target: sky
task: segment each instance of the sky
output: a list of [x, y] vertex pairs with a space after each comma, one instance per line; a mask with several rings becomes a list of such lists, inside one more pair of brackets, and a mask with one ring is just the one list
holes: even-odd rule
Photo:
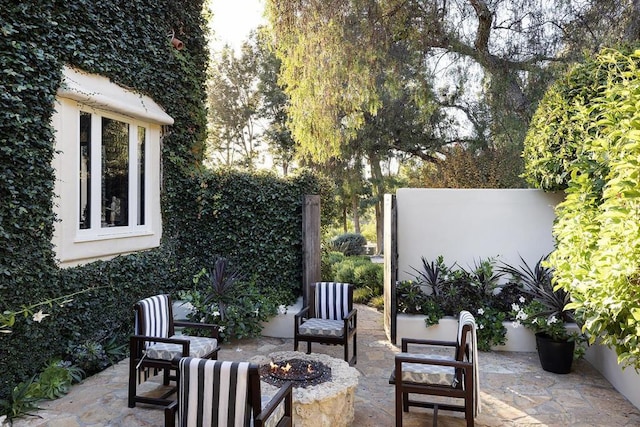
[[264, 0], [210, 0], [211, 8], [213, 15], [213, 20], [212, 25], [214, 33], [213, 46], [215, 50], [220, 50], [224, 45], [228, 43], [237, 51], [248, 36], [250, 31], [256, 28], [261, 24], [266, 22], [263, 16], [264, 8]]

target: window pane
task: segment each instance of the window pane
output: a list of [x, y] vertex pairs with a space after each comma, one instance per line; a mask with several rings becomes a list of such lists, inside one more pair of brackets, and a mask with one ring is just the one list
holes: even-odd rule
[[137, 225], [145, 225], [145, 158], [146, 136], [146, 129], [143, 127], [138, 127], [138, 151], [137, 149], [138, 157], [138, 216]]
[[102, 205], [103, 227], [128, 226], [128, 186], [129, 178], [128, 174], [129, 168], [129, 124], [103, 117], [102, 122]]
[[80, 147], [79, 170], [80, 187], [79, 214], [79, 229], [88, 229], [91, 225], [90, 220], [91, 216], [90, 204], [91, 190], [91, 113], [80, 112], [80, 124], [79, 135]]

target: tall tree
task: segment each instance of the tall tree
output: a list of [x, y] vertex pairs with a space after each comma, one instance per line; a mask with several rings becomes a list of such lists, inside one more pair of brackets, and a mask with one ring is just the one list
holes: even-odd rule
[[215, 57], [210, 68], [210, 75], [208, 88], [209, 110], [209, 151], [208, 156], [213, 163], [227, 165], [240, 165], [250, 169], [254, 168], [258, 159], [258, 110], [261, 96], [258, 90], [258, 79], [260, 55], [254, 40], [250, 39], [243, 43], [239, 57], [229, 45], [225, 46], [219, 56]]
[[278, 82], [281, 66], [281, 62], [270, 47], [268, 38], [263, 27], [257, 31], [257, 46], [260, 52], [261, 61], [259, 65], [259, 82], [258, 89], [262, 97], [261, 106], [259, 110], [259, 117], [268, 123], [264, 135], [264, 140], [268, 146], [268, 150], [273, 159], [274, 164], [278, 164], [282, 169], [282, 173], [286, 176], [295, 157], [295, 142], [287, 125], [289, 119], [287, 111], [290, 100]]

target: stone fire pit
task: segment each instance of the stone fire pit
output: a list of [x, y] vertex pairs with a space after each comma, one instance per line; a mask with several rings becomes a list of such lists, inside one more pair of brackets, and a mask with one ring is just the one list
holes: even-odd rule
[[[300, 359], [322, 363], [330, 369], [330, 377], [320, 384], [310, 385], [304, 385], [294, 380], [293, 399], [293, 423], [294, 427], [306, 426], [311, 427], [350, 427], [354, 419], [354, 402], [355, 392], [358, 382], [359, 372], [345, 361], [322, 354], [313, 353], [308, 355], [303, 352], [277, 352], [264, 356], [253, 357], [250, 362], [264, 366], [272, 363], [281, 364], [289, 360]], [[261, 384], [262, 395], [273, 396], [279, 388], [263, 380]], [[260, 370], [266, 372], [268, 369]]]

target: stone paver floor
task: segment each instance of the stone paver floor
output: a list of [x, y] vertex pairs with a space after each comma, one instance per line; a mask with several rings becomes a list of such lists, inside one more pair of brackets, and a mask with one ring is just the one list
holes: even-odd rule
[[[568, 375], [559, 375], [542, 371], [535, 353], [483, 352], [479, 354], [482, 412], [476, 419], [476, 426], [640, 426], [640, 411], [621, 395], [587, 361], [579, 361]], [[18, 420], [13, 424], [17, 427], [91, 427], [114, 426], [163, 426], [163, 410], [139, 404], [136, 408], [127, 408], [128, 359], [117, 365], [74, 386], [68, 396], [40, 405], [44, 409], [37, 412], [37, 416]], [[354, 427], [393, 426], [395, 422], [394, 411], [394, 390], [388, 380], [398, 348], [387, 341], [383, 331], [381, 314], [367, 306], [358, 306], [358, 361], [356, 367], [361, 374], [356, 394]], [[255, 355], [265, 355], [275, 351], [288, 351], [293, 349], [293, 339], [262, 338], [224, 344], [219, 356], [220, 360], [248, 360]], [[404, 418], [405, 427], [432, 426], [431, 410], [413, 408]], [[443, 427], [466, 426], [463, 415], [439, 411], [438, 424]], [[313, 344], [313, 351], [341, 357], [343, 348]], [[156, 387], [156, 383], [148, 381], [144, 387]]]

